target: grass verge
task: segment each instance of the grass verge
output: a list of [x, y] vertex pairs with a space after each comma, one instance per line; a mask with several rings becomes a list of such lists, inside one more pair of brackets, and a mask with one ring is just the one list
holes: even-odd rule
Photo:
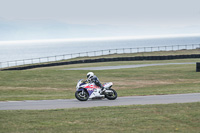
[[81, 133], [89, 133], [87, 132], [97, 133], [104, 132], [109, 133], [113, 132], [117, 133], [126, 132], [124, 133], [137, 132], [147, 132], [160, 133], [171, 132], [192, 133], [196, 133], [200, 131], [200, 102], [195, 103], [174, 104], [158, 105], [135, 105], [129, 106], [107, 107], [84, 108], [80, 109], [67, 109], [51, 110], [29, 111], [20, 110], [16, 111], [0, 111], [0, 132], [4, 132], [7, 133], [11, 132], [18, 133], [42, 133], [44, 132], [53, 133], [57, 132], [62, 133], [70, 133], [74, 132]]

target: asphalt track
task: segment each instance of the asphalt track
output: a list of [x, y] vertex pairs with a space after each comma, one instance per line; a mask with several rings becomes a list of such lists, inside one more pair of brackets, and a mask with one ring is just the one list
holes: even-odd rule
[[62, 70], [106, 70], [115, 69], [130, 68], [146, 67], [149, 66], [155, 66], [170, 65], [176, 65], [191, 64], [197, 64], [194, 62], [188, 62], [186, 63], [165, 63], [151, 64], [143, 64], [131, 65], [127, 65], [113, 66], [107, 66], [93, 67], [76, 68], [64, 69]]
[[189, 94], [179, 94], [163, 95], [159, 95], [139, 96], [119, 97], [115, 100], [110, 100], [104, 99], [100, 100], [90, 100], [83, 102], [79, 101], [75, 99], [68, 99], [48, 100], [37, 100], [19, 101], [14, 101], [0, 102], [0, 110], [39, 110], [54, 109], [73, 108], [83, 108], [92, 107], [107, 106], [111, 106], [130, 105], [137, 105], [156, 104], [180, 103], [200, 102], [200, 93], [191, 93]]

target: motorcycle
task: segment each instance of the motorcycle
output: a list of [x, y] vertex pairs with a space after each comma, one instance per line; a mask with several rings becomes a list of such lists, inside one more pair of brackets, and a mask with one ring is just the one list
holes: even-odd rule
[[105, 90], [103, 94], [101, 94], [101, 88], [97, 86], [93, 83], [88, 83], [82, 79], [78, 81], [76, 88], [75, 96], [78, 100], [83, 101], [87, 101], [89, 99], [101, 99], [106, 98], [110, 100], [115, 100], [117, 97], [117, 92], [113, 89], [111, 88], [113, 84], [112, 82], [105, 83], [103, 86], [104, 86]]

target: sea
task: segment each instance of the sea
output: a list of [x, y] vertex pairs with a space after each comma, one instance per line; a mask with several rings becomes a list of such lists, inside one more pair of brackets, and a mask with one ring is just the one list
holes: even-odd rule
[[28, 59], [44, 57], [59, 55], [70, 54], [93, 51], [112, 49], [131, 48], [153, 47], [162, 46], [184, 45], [195, 44], [200, 44], [200, 36], [195, 36], [197, 37], [182, 37], [160, 38], [138, 39], [116, 40], [109, 40], [87, 41], [83, 41], [57, 42], [31, 43], [23, 44], [25, 43], [5, 44], [0, 43], [0, 62], [6, 62], [11, 61]]

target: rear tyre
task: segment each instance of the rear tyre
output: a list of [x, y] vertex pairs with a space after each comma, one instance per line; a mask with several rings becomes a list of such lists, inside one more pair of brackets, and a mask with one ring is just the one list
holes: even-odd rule
[[89, 94], [85, 91], [84, 90], [82, 94], [82, 91], [76, 91], [75, 93], [75, 97], [80, 101], [87, 101], [89, 97]]
[[117, 92], [113, 89], [108, 89], [112, 91], [113, 92], [105, 92], [105, 97], [110, 100], [115, 100], [117, 97]]

